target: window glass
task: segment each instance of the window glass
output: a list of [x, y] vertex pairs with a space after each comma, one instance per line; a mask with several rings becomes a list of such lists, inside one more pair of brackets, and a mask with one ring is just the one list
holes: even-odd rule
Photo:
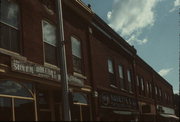
[[141, 88], [143, 92], [144, 90], [144, 82], [142, 77], [141, 79]]
[[108, 59], [108, 69], [109, 73], [114, 73], [113, 66], [113, 64], [112, 60]]
[[149, 83], [147, 81], [147, 93], [149, 93]]
[[157, 96], [157, 86], [155, 86], [155, 93]]
[[87, 95], [83, 93], [74, 93], [72, 94], [73, 98], [73, 102], [75, 103], [84, 104], [88, 104], [87, 99]]
[[127, 70], [127, 74], [129, 85], [129, 91], [132, 91], [132, 85], [131, 72], [130, 70]]
[[1, 0], [0, 3], [0, 22], [2, 22], [6, 24], [10, 25], [16, 28], [18, 28], [19, 24], [19, 8], [17, 4], [12, 0]]
[[120, 78], [124, 79], [123, 78], [123, 69], [122, 65], [119, 65], [119, 74]]
[[53, 46], [47, 43], [44, 43], [45, 53], [45, 61], [51, 64], [57, 65], [57, 52], [56, 47]]
[[56, 39], [57, 41], [56, 36], [56, 30], [55, 26], [54, 26], [51, 24], [43, 20], [42, 25], [43, 23], [43, 38], [44, 42], [45, 42], [51, 45], [56, 46]]
[[10, 95], [17, 96], [28, 97], [32, 97], [32, 94], [28, 91], [29, 90], [25, 88], [25, 87], [20, 84], [16, 82], [7, 80], [7, 81], [0, 82], [0, 94]]
[[6, 98], [0, 97], [0, 121], [12, 121], [13, 120], [12, 115], [12, 102], [11, 98]]
[[15, 99], [14, 105], [15, 109], [15, 117], [16, 121], [28, 121], [26, 120], [31, 121], [35, 121], [35, 113], [34, 106], [34, 102], [33, 100], [19, 99]]
[[129, 70], [127, 70], [128, 81], [131, 82], [131, 71]]
[[80, 41], [73, 37], [71, 37], [72, 50], [72, 54], [77, 57], [80, 58], [81, 58], [81, 45]]
[[20, 23], [19, 16], [19, 6], [13, 1], [15, 0], [0, 0], [0, 48], [2, 48], [16, 52], [20, 53], [19, 40], [19, 21]]
[[138, 87], [139, 85], [139, 78], [140, 77], [136, 76], [137, 84]]
[[159, 87], [159, 95], [161, 98], [161, 89]]

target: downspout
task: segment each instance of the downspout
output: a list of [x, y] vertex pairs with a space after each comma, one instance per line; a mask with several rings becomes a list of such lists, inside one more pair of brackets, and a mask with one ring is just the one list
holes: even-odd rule
[[59, 41], [56, 42], [58, 42], [57, 46], [58, 44], [58, 52], [60, 53], [59, 57], [60, 65], [61, 74], [62, 90], [62, 94], [63, 110], [63, 120], [66, 121], [71, 121], [71, 117], [69, 104], [69, 100], [68, 95], [69, 97], [68, 84], [68, 77], [67, 73], [66, 56], [65, 47], [64, 32], [63, 23], [62, 6], [62, 0], [54, 0], [56, 1], [57, 9], [57, 19], [58, 27], [57, 36]]

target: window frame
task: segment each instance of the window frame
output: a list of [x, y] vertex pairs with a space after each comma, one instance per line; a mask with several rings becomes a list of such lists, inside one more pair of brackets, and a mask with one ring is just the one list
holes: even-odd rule
[[[57, 42], [58, 44], [57, 40], [58, 42], [57, 33], [57, 29], [54, 23], [53, 22], [46, 19], [42, 19], [41, 21], [42, 33], [42, 37], [43, 47], [43, 51], [44, 55], [43, 53], [44, 59], [44, 63], [50, 65], [57, 67], [59, 65], [58, 60], [58, 54], [57, 47], [58, 49]], [[45, 22], [45, 23], [50, 25], [54, 27], [55, 27], [55, 32], [56, 40], [56, 44], [51, 44], [47, 42], [46, 42], [44, 38], [45, 38], [44, 35], [43, 22]], [[46, 61], [46, 53], [45, 49], [46, 51], [45, 47], [46, 49], [45, 45], [46, 45], [50, 46], [54, 48], [55, 52], [54, 56], [56, 56], [54, 58], [56, 59], [54, 63], [53, 63]]]
[[[108, 76], [108, 80], [110, 83], [110, 85], [116, 85], [114, 86], [118, 85], [116, 83], [115, 68], [115, 64], [113, 58], [109, 57], [107, 60], [107, 64]], [[109, 62], [110, 61], [111, 61], [112, 67], [112, 73], [109, 69], [109, 65], [110, 67]]]
[[[84, 63], [83, 58], [83, 54], [82, 41], [79, 37], [73, 34], [72, 33], [70, 37], [71, 49], [72, 63], [73, 69], [72, 67], [73, 71], [74, 72], [75, 72], [79, 74], [84, 74], [84, 70], [83, 61]], [[80, 46], [79, 45], [79, 49], [80, 53], [79, 51], [80, 57], [77, 56], [73, 54], [73, 47], [72, 38], [73, 38], [77, 41], [79, 42]], [[74, 57], [78, 59], [80, 62], [80, 64], [79, 71], [78, 71], [73, 68], [75, 68], [74, 65]]]
[[[119, 64], [118, 67], [118, 75], [120, 79], [120, 88], [121, 90], [125, 90], [125, 78], [124, 74], [125, 76], [124, 72], [124, 68], [122, 64]], [[120, 69], [121, 69], [121, 70], [120, 71]]]
[[129, 69], [127, 69], [127, 74], [128, 88], [129, 92], [133, 92], [133, 85], [132, 81], [133, 83], [132, 78], [132, 71], [129, 67]]
[[5, 50], [10, 52], [11, 54], [11, 52], [18, 55], [22, 53], [22, 44], [21, 39], [22, 41], [21, 32], [21, 8], [18, 2], [19, 1], [13, 0], [12, 0], [8, 2], [12, 2], [18, 7], [17, 20], [17, 27], [16, 27], [12, 25], [7, 22], [5, 22], [2, 20], [0, 20], [1, 27], [2, 26], [6, 26], [4, 27], [8, 28], [8, 33], [10, 33], [10, 31], [12, 35], [12, 31], [12, 29], [14, 33], [16, 30], [17, 41], [16, 39], [17, 43], [17, 44], [15, 48], [16, 48], [18, 48], [14, 50], [13, 48], [15, 47], [11, 46], [13, 45], [12, 37], [11, 35], [11, 40], [9, 37], [8, 41], [9, 45], [8, 43], [8, 48], [6, 47], [0, 47], [0, 50]]

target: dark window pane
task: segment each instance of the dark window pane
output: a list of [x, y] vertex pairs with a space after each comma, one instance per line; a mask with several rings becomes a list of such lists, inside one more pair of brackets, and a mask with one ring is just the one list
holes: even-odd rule
[[73, 69], [75, 72], [82, 73], [81, 59], [73, 55]]
[[10, 42], [11, 46], [10, 44], [11, 47], [10, 50], [15, 52], [19, 52], [20, 47], [19, 46], [19, 33], [17, 32], [20, 32], [14, 29], [12, 27], [10, 33], [11, 31], [10, 40], [11, 44]]
[[18, 30], [15, 29], [3, 24], [0, 22], [0, 34], [1, 32], [0, 37], [0, 47], [2, 48], [16, 52], [19, 52], [19, 35]]
[[0, 17], [0, 21], [7, 24], [12, 26], [18, 28], [19, 22], [19, 8], [17, 4], [12, 0], [1, 0], [0, 3], [0, 12], [1, 10]]
[[6, 98], [0, 97], [0, 121], [12, 121], [12, 104], [11, 106], [12, 101], [11, 98]]
[[2, 81], [4, 82], [0, 82], [0, 94], [10, 95], [17, 96], [28, 97], [32, 97], [32, 94], [28, 91], [29, 90], [25, 88], [25, 87], [18, 83], [13, 81]]
[[59, 104], [55, 104], [54, 106], [55, 116], [55, 120], [58, 121], [62, 121], [62, 114], [61, 105]]
[[88, 106], [81, 106], [82, 108], [82, 113], [83, 121], [90, 121], [91, 120], [90, 117], [90, 107]]
[[46, 43], [44, 43], [45, 49], [45, 61], [51, 64], [56, 65], [57, 65], [57, 52], [56, 47], [53, 46]]
[[49, 97], [49, 96], [48, 92], [42, 91], [41, 90], [38, 94], [38, 98], [39, 106], [40, 109], [49, 109], [50, 108]]
[[3, 48], [8, 49], [9, 51], [10, 47], [10, 31], [9, 33], [10, 29], [8, 26], [7, 26], [0, 23], [0, 47]]
[[78, 105], [72, 105], [71, 114], [71, 120], [74, 121], [80, 121], [81, 120], [80, 117], [80, 106]]
[[108, 73], [108, 78], [111, 84], [115, 85], [115, 75], [111, 73]]
[[16, 121], [35, 121], [35, 116], [34, 105], [34, 101], [30, 100], [19, 99], [15, 99], [15, 117]]

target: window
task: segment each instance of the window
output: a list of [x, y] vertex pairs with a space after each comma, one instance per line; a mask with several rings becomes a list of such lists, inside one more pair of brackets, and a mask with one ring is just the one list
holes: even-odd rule
[[108, 59], [108, 69], [109, 73], [110, 73], [114, 74], [113, 63], [111, 59]]
[[108, 78], [111, 83], [111, 84], [115, 85], [115, 79], [114, 70], [113, 61], [110, 59], [108, 59]]
[[150, 82], [149, 85], [149, 92], [150, 92], [149, 96], [152, 97], [152, 86]]
[[[0, 81], [0, 117], [0, 121], [24, 121], [26, 120], [31, 121], [35, 121], [35, 108], [34, 93], [31, 88], [33, 88], [33, 84], [24, 82], [17, 82], [9, 80], [2, 80], [4, 81]], [[23, 112], [23, 117], [22, 115]]]
[[144, 91], [144, 82], [142, 77], [141, 80], [141, 90]]
[[155, 95], [157, 95], [157, 86], [155, 86]]
[[146, 85], [147, 89], [147, 94], [149, 94], [149, 83], [147, 81], [147, 87]]
[[132, 84], [131, 71], [129, 70], [127, 70], [127, 75], [129, 86], [129, 91], [133, 92], [132, 91]]
[[139, 88], [139, 77], [137, 75], [136, 78], [137, 83], [136, 83]]
[[0, 3], [0, 48], [3, 48], [12, 51], [20, 53], [19, 40], [19, 21], [20, 23], [19, 17], [20, 19], [19, 10], [19, 6], [12, 0], [1, 0]]
[[45, 55], [45, 61], [48, 63], [55, 65], [57, 65], [57, 41], [56, 34], [56, 30], [55, 26], [51, 24], [46, 21], [43, 20], [42, 22], [43, 32], [44, 49]]
[[159, 95], [161, 98], [162, 93], [161, 89], [159, 87]]
[[73, 65], [73, 69], [75, 72], [82, 73], [82, 63], [81, 48], [81, 42], [77, 39], [73, 37], [71, 37], [71, 41], [72, 51]]
[[124, 89], [124, 76], [123, 69], [122, 65], [119, 65], [118, 67], [119, 71], [120, 83], [121, 90], [122, 89]]

